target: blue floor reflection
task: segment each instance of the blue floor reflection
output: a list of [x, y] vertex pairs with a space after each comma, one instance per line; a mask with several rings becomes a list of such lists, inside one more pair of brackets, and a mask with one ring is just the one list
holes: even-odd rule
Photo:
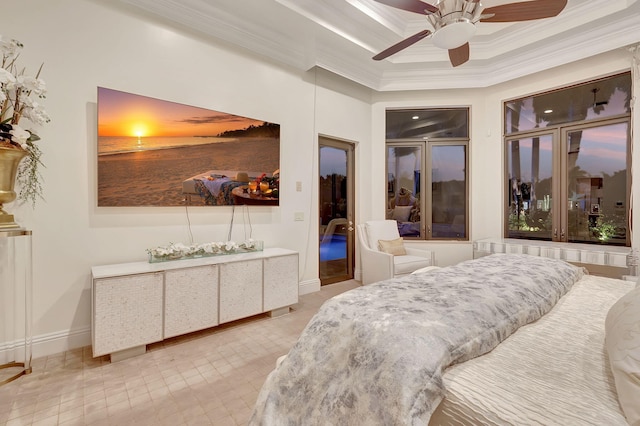
[[329, 241], [320, 244], [320, 262], [343, 259], [346, 259], [346, 253], [347, 247], [346, 236], [342, 235], [336, 235], [334, 234]]

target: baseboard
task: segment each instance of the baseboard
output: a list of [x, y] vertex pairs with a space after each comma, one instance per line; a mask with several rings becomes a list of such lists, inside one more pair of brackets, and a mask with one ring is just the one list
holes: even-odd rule
[[91, 326], [71, 330], [51, 333], [34, 337], [33, 342], [33, 358], [41, 357], [91, 345]]
[[302, 295], [320, 291], [320, 288], [321, 284], [320, 279], [316, 278], [311, 280], [301, 281], [299, 284], [299, 295]]
[[[61, 353], [66, 351], [91, 345], [91, 326], [81, 328], [57, 332], [34, 336], [32, 340], [32, 358], [34, 359], [56, 354]], [[302, 295], [320, 291], [320, 279], [312, 279], [299, 282], [299, 294]], [[24, 339], [19, 341], [0, 343], [0, 359], [4, 359], [9, 351], [14, 351], [24, 344]]]
[[[40, 358], [78, 348], [91, 345], [91, 331], [90, 327], [85, 327], [80, 329], [51, 333], [32, 337], [32, 359]], [[22, 348], [24, 344], [24, 339], [11, 342], [5, 342], [0, 345], [0, 359], [11, 358], [15, 354], [23, 356]]]

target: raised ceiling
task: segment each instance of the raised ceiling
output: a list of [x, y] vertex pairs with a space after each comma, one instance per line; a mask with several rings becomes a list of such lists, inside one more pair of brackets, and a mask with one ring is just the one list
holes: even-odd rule
[[[377, 91], [485, 87], [609, 51], [640, 43], [640, 0], [569, 0], [566, 8], [556, 17], [533, 21], [506, 24], [478, 23], [476, 33], [470, 42], [471, 56], [468, 62], [454, 69], [450, 64], [447, 51], [434, 46], [429, 37], [382, 61], [372, 61], [372, 56], [405, 38], [427, 28], [424, 16], [396, 9], [371, 0], [120, 0], [136, 7], [144, 14], [184, 28], [188, 28], [212, 39], [218, 39], [247, 50], [257, 55], [304, 71], [318, 66]], [[506, 0], [484, 0], [481, 5], [488, 7], [515, 2]]]

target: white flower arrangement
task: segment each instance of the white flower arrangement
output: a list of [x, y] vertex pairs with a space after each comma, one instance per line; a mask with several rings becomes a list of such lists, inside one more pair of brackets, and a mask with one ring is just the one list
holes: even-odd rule
[[263, 242], [250, 239], [239, 244], [233, 241], [223, 242], [213, 242], [198, 244], [186, 245], [182, 243], [171, 243], [167, 246], [160, 246], [147, 250], [150, 262], [157, 262], [182, 259], [213, 256], [256, 251], [262, 251]]
[[42, 153], [38, 146], [33, 143], [41, 139], [33, 130], [20, 126], [20, 122], [23, 118], [33, 125], [43, 125], [51, 120], [41, 104], [34, 99], [45, 99], [46, 91], [46, 84], [39, 76], [42, 69], [42, 64], [35, 76], [27, 76], [25, 68], [20, 68], [16, 63], [23, 45], [17, 40], [5, 38], [0, 35], [0, 146], [7, 148], [22, 150], [27, 152], [26, 160], [22, 162], [18, 172], [17, 180], [20, 185], [19, 199], [31, 202], [34, 206], [37, 198], [42, 198], [42, 191], [41, 176], [37, 168], [44, 165], [40, 159]]

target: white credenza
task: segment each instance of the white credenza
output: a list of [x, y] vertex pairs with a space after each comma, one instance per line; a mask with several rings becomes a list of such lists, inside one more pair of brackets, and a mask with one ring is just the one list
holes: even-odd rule
[[92, 345], [94, 357], [110, 354], [113, 361], [144, 353], [147, 344], [266, 312], [274, 316], [287, 313], [290, 306], [298, 302], [298, 252], [279, 248], [269, 248], [264, 251], [157, 263], [137, 262], [92, 267]]

